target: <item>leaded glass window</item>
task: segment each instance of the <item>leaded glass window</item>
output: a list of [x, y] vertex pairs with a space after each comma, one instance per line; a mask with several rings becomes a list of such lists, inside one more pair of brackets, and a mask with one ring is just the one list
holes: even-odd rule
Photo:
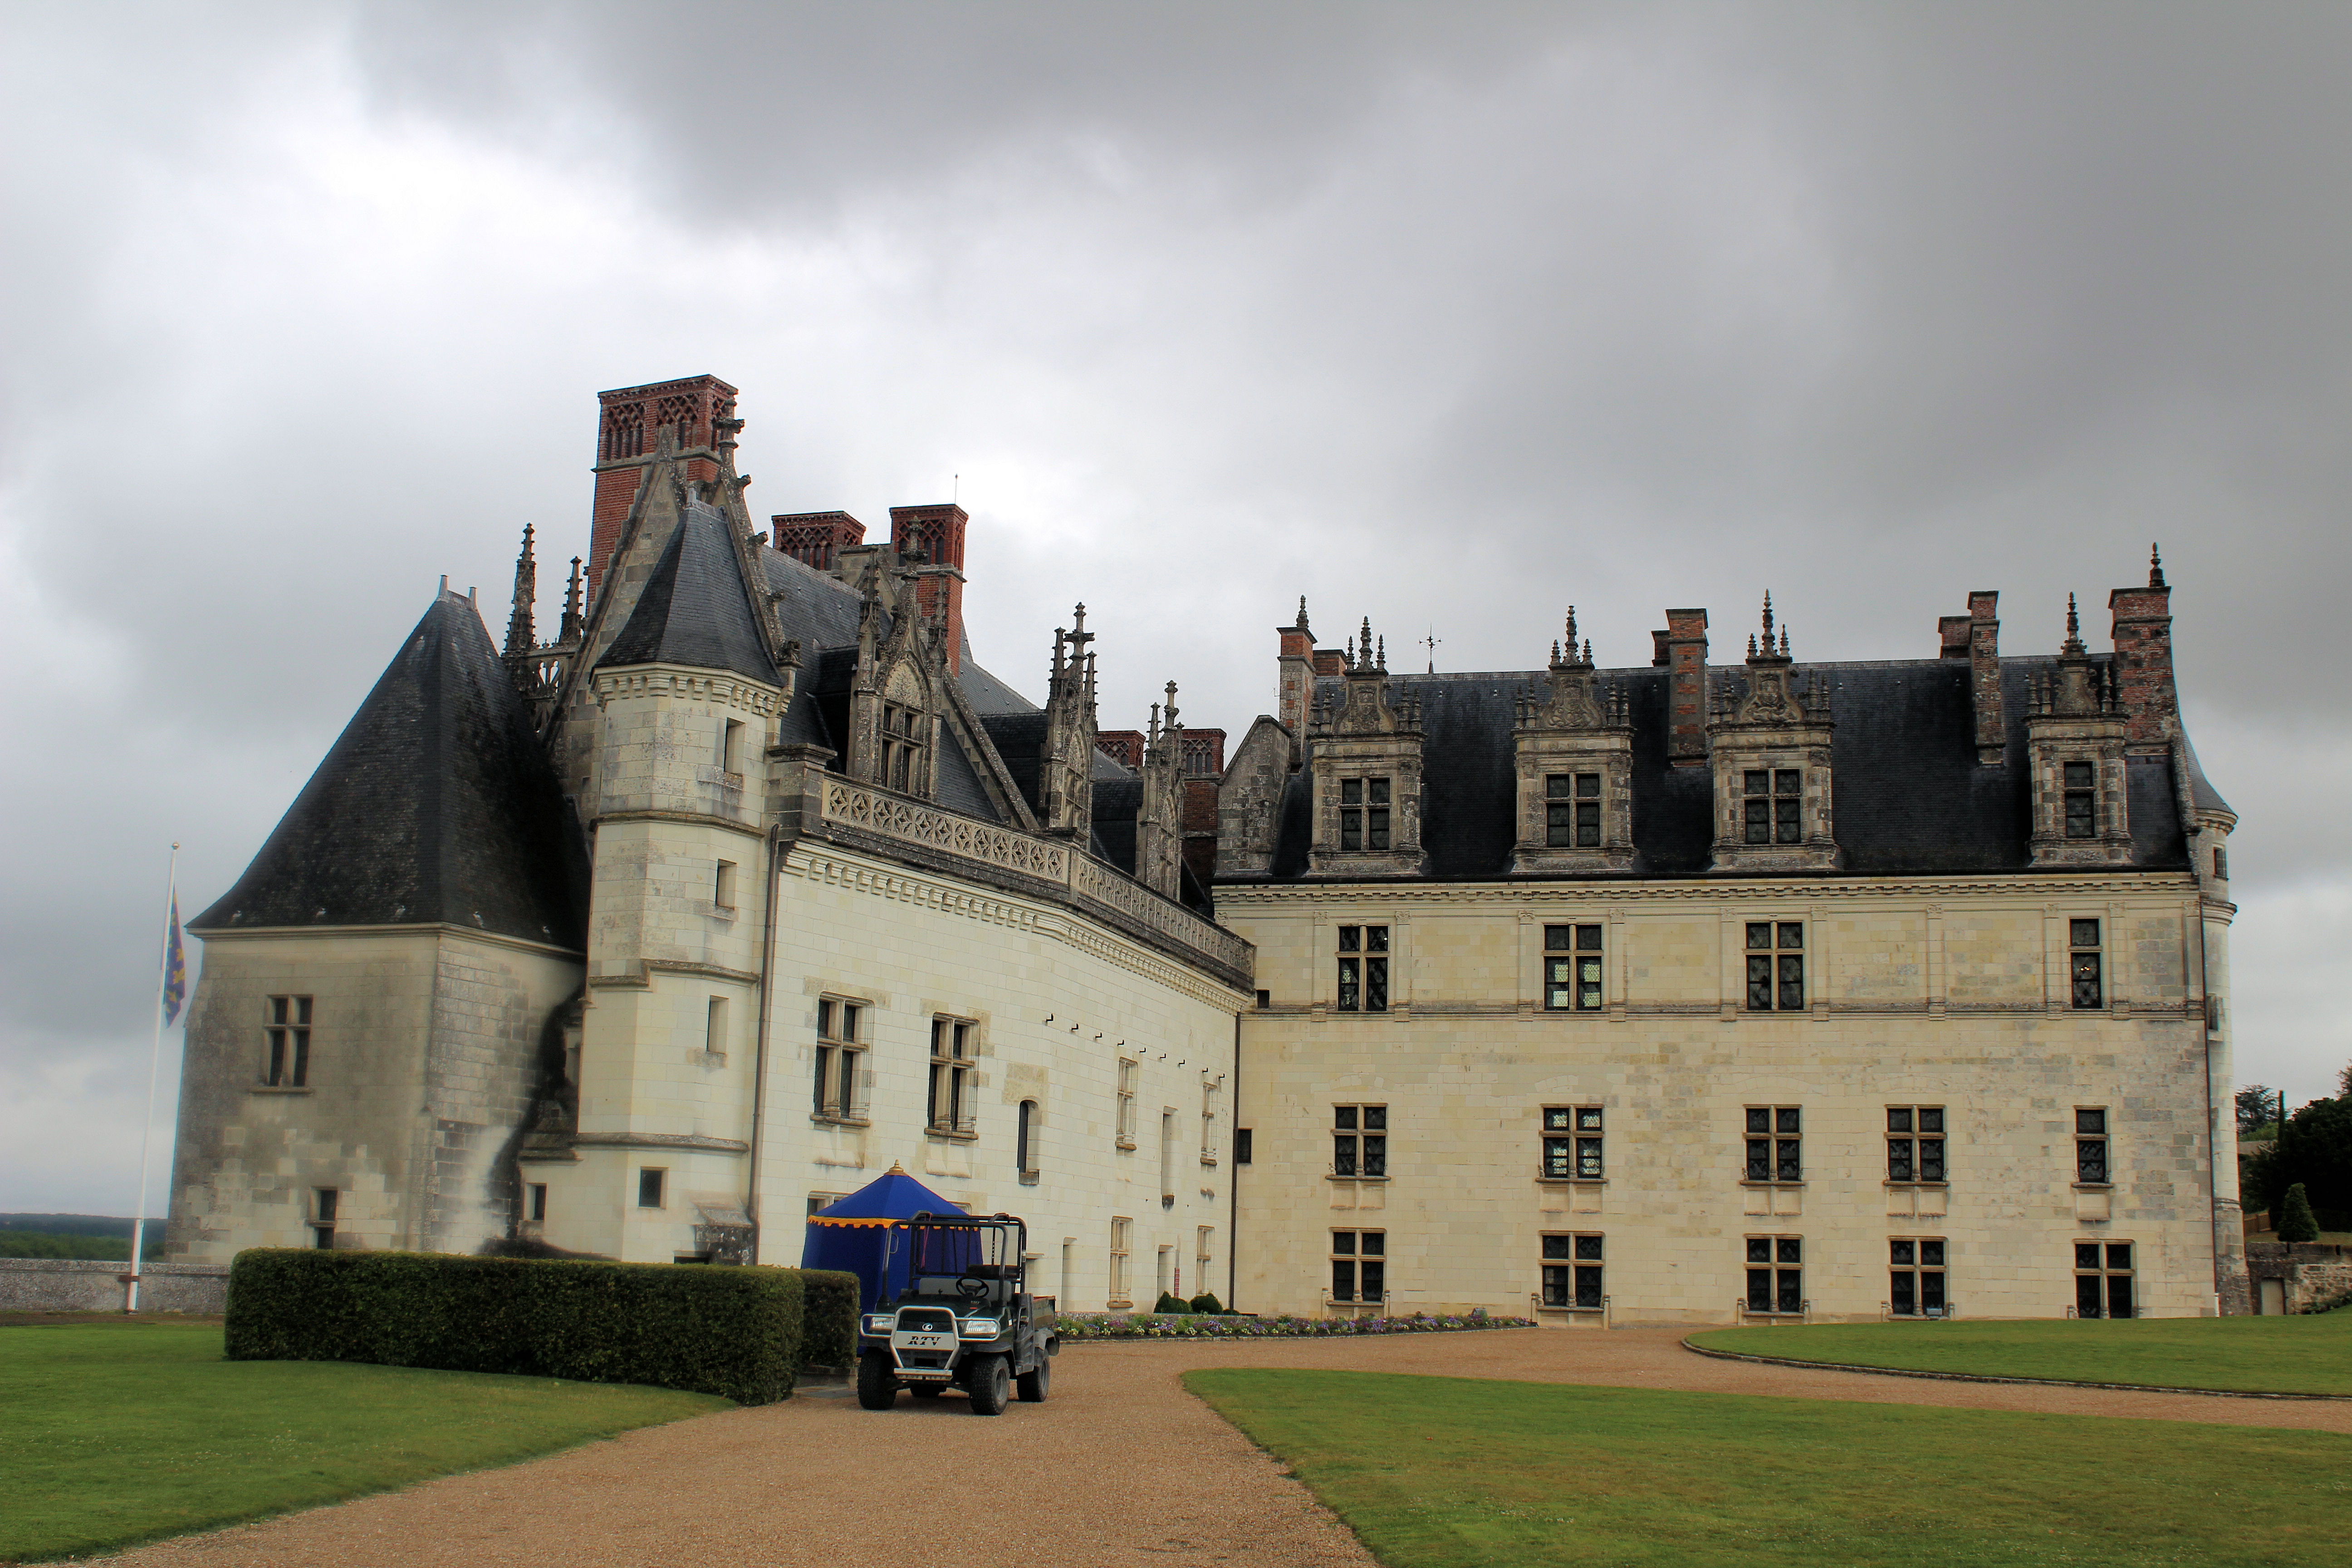
[[1889, 1107], [1887, 1112], [1888, 1181], [1901, 1183], [1916, 1182], [1940, 1183], [1946, 1180], [1945, 1141], [1945, 1110], [1940, 1107]]
[[1337, 1011], [1382, 1013], [1388, 1009], [1390, 929], [1387, 925], [1344, 925], [1338, 928], [1338, 983]]
[[1773, 843], [1792, 844], [1802, 842], [1802, 772], [1796, 769], [1756, 769], [1744, 771], [1743, 827], [1745, 843], [1759, 845]]
[[2076, 1317], [2127, 1319], [2136, 1316], [2133, 1282], [2133, 1245], [2126, 1242], [2084, 1241], [2074, 1246], [2077, 1297], [2075, 1308]]
[[1385, 1233], [1379, 1231], [1332, 1231], [1330, 1258], [1333, 1300], [1342, 1302], [1378, 1302], [1385, 1299]]
[[1785, 1237], [1749, 1237], [1745, 1241], [1747, 1262], [1747, 1310], [1758, 1313], [1800, 1313], [1805, 1309], [1802, 1283], [1802, 1239]]
[[1388, 1174], [1386, 1164], [1388, 1121], [1386, 1105], [1340, 1105], [1333, 1107], [1333, 1175], [1347, 1177], [1383, 1177]]
[[1547, 1180], [1601, 1180], [1603, 1175], [1603, 1110], [1598, 1106], [1549, 1106], [1542, 1110], [1541, 1174]]
[[1545, 952], [1546, 1007], [1551, 1010], [1597, 1010], [1602, 1006], [1603, 926], [1595, 923], [1578, 925], [1547, 925], [1545, 929]]
[[1751, 921], [1746, 923], [1747, 964], [1747, 1005], [1749, 1011], [1801, 1010], [1805, 1005], [1804, 961], [1804, 924], [1801, 921]]
[[2086, 761], [2063, 763], [2063, 832], [2067, 838], [2089, 838], [2096, 836], [2095, 764]]
[[2077, 1171], [2076, 1181], [2083, 1184], [2101, 1185], [2112, 1180], [2107, 1132], [2107, 1110], [2104, 1108], [2078, 1108], [2075, 1112]]
[[1603, 1237], [1598, 1234], [1545, 1234], [1540, 1240], [1541, 1252], [1540, 1271], [1543, 1305], [1549, 1308], [1595, 1310], [1603, 1307]]
[[1751, 1106], [1746, 1109], [1746, 1181], [1802, 1181], [1801, 1138], [1801, 1110], [1796, 1107]]
[[1344, 851], [1373, 850], [1385, 851], [1391, 847], [1391, 780], [1384, 777], [1342, 779], [1339, 783], [1340, 795], [1339, 848]]
[[1890, 1287], [1889, 1310], [1892, 1316], [1941, 1317], [1947, 1310], [1946, 1271], [1946, 1241], [1934, 1238], [1897, 1238], [1890, 1241]]
[[1546, 824], [1547, 846], [1551, 847], [1598, 847], [1601, 842], [1601, 775], [1596, 773], [1547, 777]]
[[2098, 1009], [2104, 1005], [2101, 921], [2096, 919], [2070, 919], [2070, 956], [2069, 963], [2072, 1006], [2080, 1009]]

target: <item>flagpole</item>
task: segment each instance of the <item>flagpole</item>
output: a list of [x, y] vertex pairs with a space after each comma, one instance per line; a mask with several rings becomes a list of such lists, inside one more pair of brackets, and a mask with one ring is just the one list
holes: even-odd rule
[[142, 1258], [153, 1115], [159, 1076], [165, 992], [170, 979], [173, 930], [176, 907], [176, 854], [180, 844], [173, 842], [167, 880], [167, 898], [154, 1016], [153, 1039], [145, 1116], [142, 1131], [140, 1184], [135, 1212], [130, 1273], [124, 1310], [127, 1314], [137, 1310]]

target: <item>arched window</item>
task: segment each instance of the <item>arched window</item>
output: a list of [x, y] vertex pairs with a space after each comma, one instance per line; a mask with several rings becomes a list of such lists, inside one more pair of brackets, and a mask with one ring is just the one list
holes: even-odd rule
[[1016, 1138], [1017, 1169], [1024, 1181], [1034, 1181], [1037, 1174], [1033, 1131], [1037, 1106], [1035, 1101], [1024, 1100], [1018, 1106]]

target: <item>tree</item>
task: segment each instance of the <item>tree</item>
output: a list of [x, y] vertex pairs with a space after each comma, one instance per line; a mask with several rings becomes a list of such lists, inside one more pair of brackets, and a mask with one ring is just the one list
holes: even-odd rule
[[2273, 1124], [2280, 1092], [2267, 1085], [2256, 1083], [2237, 1090], [2234, 1097], [2237, 1129], [2242, 1138]]
[[2307, 1204], [2318, 1211], [2352, 1211], [2352, 1097], [2311, 1101], [2285, 1120], [2276, 1142], [2260, 1149], [2248, 1163], [2248, 1190], [2274, 1215], [2281, 1215], [2288, 1188], [2298, 1184], [2305, 1187]]
[[2339, 1071], [2339, 1095], [2345, 1098], [2352, 1099], [2352, 1062], [2348, 1064]]
[[2304, 1184], [2296, 1183], [2288, 1187], [2276, 1222], [2275, 1234], [2281, 1242], [2293, 1244], [2315, 1241], [2319, 1234], [2317, 1223], [2307, 1197]]

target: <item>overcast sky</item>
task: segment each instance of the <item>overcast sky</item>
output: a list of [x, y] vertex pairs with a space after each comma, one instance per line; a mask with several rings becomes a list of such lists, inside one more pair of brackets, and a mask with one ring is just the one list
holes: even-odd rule
[[1769, 587], [1801, 658], [1926, 658], [1971, 588], [2000, 589], [2006, 651], [2053, 651], [2072, 589], [2104, 648], [2107, 589], [2143, 581], [2149, 542], [2165, 546], [2186, 721], [2242, 823], [2233, 841], [2237, 1076], [2316, 1097], [2352, 1054], [2343, 989], [2352, 946], [2352, 680], [2345, 674], [2352, 413], [2352, 11], [2339, 6], [1642, 5], [337, 5], [10, 6], [0, 92], [0, 773], [8, 845], [0, 902], [0, 1208], [127, 1212], [132, 1194], [167, 849], [192, 915], [235, 879], [448, 573], [500, 631], [517, 535], [538, 524], [550, 625], [563, 558], [585, 548], [597, 389], [710, 372], [738, 385], [756, 513], [845, 508], [881, 530], [890, 505], [960, 498], [971, 513], [967, 609], [978, 658], [1033, 695], [1074, 599], [1101, 635], [1105, 728], [1139, 726], [1160, 683], [1176, 678], [1186, 720], [1238, 732], [1273, 703], [1275, 635], [1304, 593], [1326, 644], [1369, 615], [1397, 661], [1469, 670], [1537, 665], [1571, 601], [1603, 664], [1643, 664], [1664, 605], [1708, 605], [1727, 658]]

